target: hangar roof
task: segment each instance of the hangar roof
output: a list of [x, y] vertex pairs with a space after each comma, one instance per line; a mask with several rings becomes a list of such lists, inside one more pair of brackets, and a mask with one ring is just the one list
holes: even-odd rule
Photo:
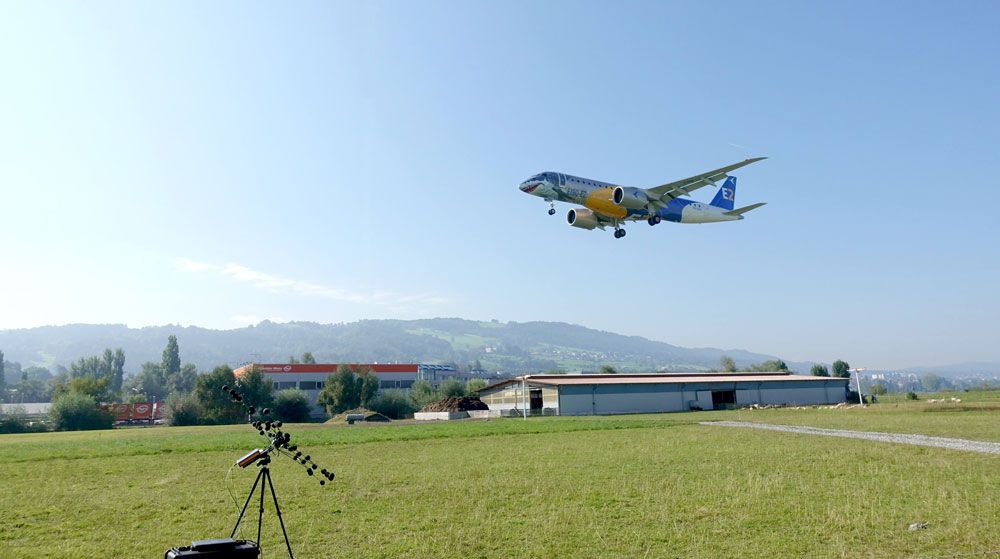
[[[747, 374], [733, 373], [723, 374], [719, 373], [661, 374], [624, 374], [602, 375], [587, 374], [569, 375], [526, 375], [528, 383], [558, 386], [573, 385], [655, 384], [699, 383], [726, 382], [750, 382], [773, 381], [783, 382], [796, 381], [846, 381], [850, 379], [835, 377], [823, 377], [808, 375], [799, 375], [782, 372], [764, 372]], [[510, 384], [516, 384], [524, 381], [526, 377], [517, 377], [480, 389], [482, 391]]]

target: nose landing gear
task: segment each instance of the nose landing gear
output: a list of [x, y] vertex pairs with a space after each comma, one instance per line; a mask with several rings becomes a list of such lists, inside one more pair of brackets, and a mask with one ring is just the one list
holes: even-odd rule
[[556, 212], [554, 205], [554, 202], [551, 201], [549, 202], [550, 208], [548, 211], [548, 215], [554, 215]]
[[624, 229], [618, 228], [617, 225], [614, 234], [615, 239], [622, 238], [626, 235], [626, 231]]

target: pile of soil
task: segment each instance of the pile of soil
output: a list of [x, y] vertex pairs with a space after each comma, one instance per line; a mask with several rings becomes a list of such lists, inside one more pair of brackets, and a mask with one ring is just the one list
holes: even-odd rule
[[419, 411], [426, 412], [458, 412], [474, 410], [489, 410], [488, 406], [477, 397], [449, 397], [426, 405]]
[[348, 415], [360, 414], [364, 416], [363, 422], [390, 422], [391, 420], [384, 415], [364, 408], [356, 408], [334, 416], [323, 423], [327, 424], [346, 423]]

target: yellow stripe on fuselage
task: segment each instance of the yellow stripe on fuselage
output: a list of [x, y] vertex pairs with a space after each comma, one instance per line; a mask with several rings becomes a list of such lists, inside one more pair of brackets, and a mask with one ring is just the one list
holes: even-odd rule
[[588, 193], [584, 199], [583, 205], [591, 210], [605, 216], [620, 219], [625, 217], [627, 213], [627, 209], [614, 203], [612, 199], [613, 192], [613, 188], [598, 188]]

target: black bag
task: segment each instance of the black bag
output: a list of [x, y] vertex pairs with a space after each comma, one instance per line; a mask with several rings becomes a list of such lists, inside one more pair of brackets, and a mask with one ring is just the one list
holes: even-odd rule
[[189, 546], [173, 548], [165, 552], [164, 559], [259, 559], [259, 550], [254, 541], [226, 539], [216, 539], [195, 541]]

